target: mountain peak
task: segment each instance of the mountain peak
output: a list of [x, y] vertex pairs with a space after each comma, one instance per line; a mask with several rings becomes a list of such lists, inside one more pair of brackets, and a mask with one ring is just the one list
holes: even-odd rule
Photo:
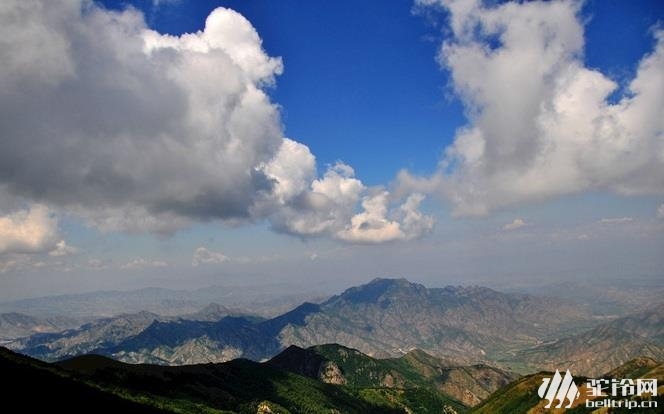
[[413, 283], [404, 278], [393, 279], [387, 278], [376, 278], [366, 284], [347, 289], [341, 294], [330, 299], [328, 303], [341, 299], [353, 303], [371, 303], [376, 302], [382, 297], [389, 293], [409, 291], [426, 292], [426, 288], [421, 285]]
[[414, 284], [404, 278], [382, 278], [378, 277], [373, 279], [368, 283], [363, 286], [367, 286], [375, 284], [385, 284], [405, 286]]

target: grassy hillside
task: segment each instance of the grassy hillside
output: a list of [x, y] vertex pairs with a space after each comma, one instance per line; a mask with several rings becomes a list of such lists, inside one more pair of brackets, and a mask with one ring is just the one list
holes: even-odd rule
[[[52, 364], [48, 364], [0, 348], [0, 372], [10, 379], [3, 387], [3, 402], [20, 406], [25, 412], [44, 412], [213, 413], [217, 414], [240, 413], [283, 414], [294, 413], [372, 413], [453, 414], [474, 413], [509, 414], [550, 412], [559, 413], [565, 410], [544, 410], [545, 402], [536, 393], [543, 379], [552, 373], [540, 373], [524, 377], [501, 388], [480, 404], [472, 409], [450, 397], [444, 386], [452, 384], [460, 389], [476, 387], [487, 380], [486, 371], [467, 371], [468, 367], [446, 367], [444, 362], [419, 351], [397, 359], [376, 360], [354, 350], [336, 345], [327, 345], [308, 349], [291, 348], [267, 364], [240, 359], [220, 364], [205, 364], [175, 367], [152, 365], [130, 365], [100, 356], [88, 355]], [[608, 372], [602, 378], [657, 378], [660, 385], [656, 399], [660, 406], [664, 403], [664, 365], [648, 358], [639, 358]], [[593, 410], [585, 407], [585, 378], [574, 377], [582, 397], [567, 414], [589, 413]], [[336, 384], [322, 382], [321, 373], [330, 373], [329, 364], [336, 365], [336, 372], [328, 379], [334, 379]], [[469, 384], [449, 373], [464, 371], [471, 379]], [[651, 413], [657, 410], [614, 410], [609, 413]], [[303, 375], [290, 371], [301, 370]]]
[[266, 364], [240, 359], [221, 364], [205, 364], [175, 367], [152, 365], [131, 365], [118, 362], [104, 357], [87, 355], [61, 362], [57, 365], [80, 378], [128, 398], [180, 412], [220, 412], [255, 413], [260, 411], [278, 413], [317, 413], [321, 412], [344, 413], [438, 413], [447, 408], [449, 413], [464, 413], [467, 408], [434, 390], [425, 388], [356, 387], [330, 384]]
[[420, 388], [434, 390], [455, 402], [459, 402], [468, 407], [476, 405], [495, 391], [515, 379], [517, 375], [484, 365], [459, 366], [450, 361], [438, 358], [419, 350], [414, 350], [399, 358], [377, 359], [368, 356], [357, 350], [334, 344], [327, 344], [304, 349], [292, 346], [268, 362], [271, 365], [326, 382], [362, 388], [371, 387], [396, 388]]

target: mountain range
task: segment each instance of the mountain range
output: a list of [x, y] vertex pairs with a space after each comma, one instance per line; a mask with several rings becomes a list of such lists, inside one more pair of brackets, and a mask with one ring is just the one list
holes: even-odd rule
[[484, 364], [526, 374], [540, 370], [571, 369], [581, 375], [597, 375], [640, 355], [660, 359], [664, 358], [663, 305], [625, 317], [609, 319], [595, 317], [582, 305], [555, 298], [513, 293], [502, 293], [482, 286], [431, 288], [402, 279], [376, 279], [366, 284], [351, 288], [320, 303], [304, 303], [285, 313], [268, 319], [250, 315], [219, 305], [211, 305], [198, 312], [178, 317], [165, 317], [148, 311], [95, 320], [78, 328], [56, 333], [35, 334], [6, 344], [10, 348], [47, 361], [52, 361], [92, 352], [126, 362], [177, 365], [228, 361], [239, 357], [259, 361], [268, 360], [292, 345], [304, 348], [329, 343], [338, 343], [376, 358], [393, 358], [403, 356], [416, 349], [459, 366]]
[[109, 356], [126, 362], [180, 365], [207, 362], [221, 362], [240, 357], [260, 361], [270, 358], [290, 345], [305, 347], [328, 343], [340, 343], [375, 357], [396, 357], [416, 349], [466, 365], [484, 362], [509, 360], [517, 351], [526, 349], [576, 333], [597, 323], [580, 305], [557, 299], [512, 293], [507, 294], [480, 287], [451, 287], [430, 289], [403, 279], [376, 279], [367, 284], [351, 288], [319, 304], [305, 303], [284, 314], [268, 319], [226, 313], [227, 309], [220, 308], [210, 317], [192, 316], [176, 318], [166, 318], [146, 312], [98, 320], [76, 329], [55, 334], [34, 335], [11, 344], [11, 348], [45, 360], [55, 360], [91, 352]]

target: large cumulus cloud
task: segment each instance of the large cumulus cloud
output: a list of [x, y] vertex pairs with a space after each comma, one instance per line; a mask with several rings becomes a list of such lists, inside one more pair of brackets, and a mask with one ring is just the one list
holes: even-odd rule
[[459, 215], [482, 215], [496, 208], [583, 191], [611, 191], [622, 195], [664, 194], [664, 31], [654, 30], [655, 49], [642, 59], [628, 89], [616, 103], [607, 98], [620, 86], [600, 71], [583, 66], [584, 33], [580, 13], [581, 3], [576, 1], [512, 2], [486, 7], [481, 0], [418, 0], [418, 5], [442, 7], [448, 11], [451, 35], [441, 46], [437, 61], [451, 74], [452, 86], [466, 108], [470, 124], [458, 130], [453, 144], [445, 150], [439, 172], [432, 177], [419, 178], [402, 171], [400, 181], [407, 188], [438, 192], [451, 201]]
[[[242, 15], [222, 7], [211, 12], [202, 31], [179, 36], [163, 35], [149, 28], [138, 10], [109, 11], [88, 0], [47, 1], [43, 0], [9, 0], [0, 5], [0, 185], [8, 195], [18, 200], [44, 204], [84, 219], [90, 224], [104, 230], [170, 233], [195, 221], [218, 220], [237, 222], [271, 219], [274, 228], [300, 236], [330, 235], [349, 242], [360, 238], [339, 236], [341, 230], [358, 226], [350, 222], [368, 189], [357, 179], [333, 165], [322, 178], [316, 177], [315, 158], [305, 145], [284, 137], [278, 108], [265, 93], [282, 71], [282, 60], [266, 55], [259, 34]], [[401, 213], [402, 219], [420, 217], [422, 224], [393, 223], [404, 228], [387, 236], [360, 240], [377, 242], [417, 237], [431, 229], [431, 218], [417, 214]], [[417, 205], [411, 200], [400, 207], [396, 199], [374, 214], [385, 216]]]
[[[0, 29], [3, 63], [0, 73], [0, 110], [3, 118], [0, 158], [0, 177], [16, 195], [90, 212], [89, 218], [111, 228], [152, 225], [159, 230], [160, 222], [173, 223], [169, 216], [176, 219], [239, 218], [248, 216], [248, 208], [261, 190], [270, 191], [271, 184], [256, 166], [271, 157], [282, 141], [277, 109], [260, 87], [271, 82], [281, 70], [281, 60], [270, 58], [261, 50], [260, 39], [248, 21], [231, 10], [218, 9], [208, 17], [204, 31], [180, 37], [163, 36], [148, 29], [138, 11], [110, 12], [87, 2], [20, 1], [4, 3]], [[165, 218], [152, 221], [146, 217]]]

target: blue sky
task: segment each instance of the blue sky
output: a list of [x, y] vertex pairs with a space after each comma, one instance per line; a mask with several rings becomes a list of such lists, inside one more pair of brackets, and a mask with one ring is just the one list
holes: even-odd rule
[[528, 280], [539, 284], [566, 278], [661, 276], [664, 269], [664, 145], [664, 86], [664, 6], [657, 0], [525, 3], [430, 0], [350, 2], [140, 0], [58, 5], [36, 1], [11, 3], [2, 20], [26, 24], [2, 24], [0, 52], [11, 59], [0, 72], [2, 119], [0, 153], [0, 271], [0, 299], [100, 289], [125, 289], [147, 286], [191, 288], [215, 284], [278, 284], [330, 291], [383, 276], [402, 276], [432, 285], [474, 283], [504, 286]]
[[405, 167], [424, 172], [433, 171], [443, 149], [453, 136], [454, 130], [462, 121], [462, 106], [451, 97], [445, 97], [446, 76], [432, 60], [438, 47], [439, 30], [420, 16], [414, 15], [412, 1], [377, 2], [307, 2], [222, 1], [216, 2], [175, 2], [153, 9], [150, 1], [143, 4], [155, 28], [175, 34], [200, 30], [209, 12], [217, 6], [228, 7], [238, 11], [250, 20], [260, 35], [267, 54], [283, 57], [284, 70], [270, 94], [282, 107], [282, 117], [287, 136], [307, 143], [323, 167], [340, 159], [352, 165], [369, 185], [381, 185], [392, 179], [398, 170]]
[[[160, 31], [177, 35], [202, 29], [208, 13], [219, 5], [236, 10], [249, 19], [258, 32], [269, 55], [283, 57], [285, 69], [271, 95], [281, 106], [286, 135], [307, 144], [323, 165], [342, 159], [354, 167], [370, 185], [386, 184], [402, 167], [425, 173], [433, 171], [443, 150], [452, 142], [455, 129], [465, 124], [463, 107], [448, 86], [448, 74], [435, 63], [434, 57], [445, 34], [444, 13], [428, 18], [410, 0], [347, 2], [311, 2], [291, 1], [268, 2], [257, 0], [189, 2], [185, 0], [161, 3], [156, 9], [150, 0], [139, 2], [105, 2], [110, 8], [133, 4], [145, 12], [152, 27]], [[580, 14], [586, 21], [586, 43], [584, 60], [588, 66], [595, 68], [624, 83], [631, 78], [641, 57], [652, 49], [654, 41], [649, 29], [662, 19], [664, 8], [659, 1], [640, 1], [630, 2], [610, 0], [606, 1], [587, 1]]]

